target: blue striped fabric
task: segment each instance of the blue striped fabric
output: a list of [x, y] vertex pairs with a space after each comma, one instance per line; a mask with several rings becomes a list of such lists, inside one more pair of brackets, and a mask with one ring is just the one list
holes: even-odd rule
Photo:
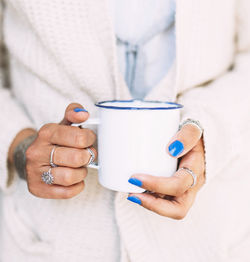
[[175, 58], [175, 0], [109, 0], [110, 6], [110, 12], [113, 20], [117, 41], [117, 48], [119, 65], [121, 71], [133, 97], [142, 99], [167, 73], [172, 65]]

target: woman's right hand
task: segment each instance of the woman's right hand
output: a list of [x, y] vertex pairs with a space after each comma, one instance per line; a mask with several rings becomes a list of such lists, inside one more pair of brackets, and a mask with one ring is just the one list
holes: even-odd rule
[[[89, 129], [81, 129], [77, 127], [69, 126], [73, 123], [80, 123], [86, 121], [90, 115], [80, 104], [70, 104], [66, 109], [63, 121], [59, 124], [45, 124], [39, 131], [36, 139], [26, 151], [26, 164], [27, 180], [29, 191], [37, 197], [55, 199], [67, 199], [75, 196], [81, 192], [84, 188], [84, 181], [83, 181], [87, 174], [87, 170], [86, 166], [90, 158], [90, 153], [85, 149], [89, 147], [95, 152], [95, 156], [97, 156], [97, 151], [92, 147], [96, 139], [95, 133]], [[51, 172], [54, 178], [53, 184], [49, 185], [43, 182], [41, 178], [42, 174], [50, 169], [50, 155], [52, 150], [55, 145], [57, 146], [53, 156], [53, 163], [57, 165], [57, 167], [52, 168]]]

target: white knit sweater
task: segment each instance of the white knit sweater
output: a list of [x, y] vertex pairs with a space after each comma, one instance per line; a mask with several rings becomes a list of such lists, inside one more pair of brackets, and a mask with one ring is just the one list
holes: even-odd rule
[[[249, 175], [248, 167], [250, 92], [250, 0], [178, 0], [176, 15], [176, 37], [177, 41], [176, 66], [161, 83], [148, 94], [147, 99], [178, 101], [186, 107], [182, 112], [182, 119], [189, 117], [200, 120], [205, 130], [204, 137], [206, 153], [206, 167], [207, 183], [200, 192], [194, 205], [186, 218], [182, 221], [175, 221], [155, 214], [127, 201], [126, 194], [112, 192], [101, 187], [97, 182], [96, 173], [91, 172], [86, 180], [86, 189], [78, 196], [70, 200], [47, 200], [35, 198], [28, 192], [24, 181], [19, 181], [15, 173], [12, 180], [7, 168], [7, 152], [13, 138], [22, 128], [33, 127], [38, 128], [46, 122], [58, 122], [62, 117], [67, 104], [74, 101], [82, 103], [94, 117], [96, 113], [93, 103], [99, 100], [130, 98], [129, 91], [118, 69], [115, 47], [114, 31], [107, 13], [107, 2], [95, 0], [76, 0], [72, 1], [54, 0], [33, 1], [29, 0], [9, 0], [5, 2], [3, 30], [4, 42], [8, 49], [11, 75], [11, 89], [0, 88], [1, 122], [0, 141], [0, 186], [4, 193], [3, 203], [4, 210], [0, 249], [2, 262], [35, 261], [110, 261], [109, 258], [125, 261], [140, 262], [148, 261], [193, 262], [235, 261], [240, 262], [250, 261], [249, 244], [250, 246]], [[120, 249], [113, 251], [111, 247], [119, 239], [121, 244]]]

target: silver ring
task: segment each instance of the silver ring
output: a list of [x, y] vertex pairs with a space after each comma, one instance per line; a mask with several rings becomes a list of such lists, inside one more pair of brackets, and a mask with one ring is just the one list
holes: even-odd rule
[[195, 186], [197, 182], [197, 175], [190, 169], [186, 167], [183, 167], [178, 170], [178, 171], [180, 170], [184, 170], [188, 172], [192, 177], [193, 179], [193, 184], [189, 187], [191, 188]]
[[57, 146], [54, 146], [50, 154], [50, 166], [54, 168], [55, 167], [57, 167], [57, 165], [53, 163], [53, 158], [55, 150]]
[[87, 166], [94, 163], [95, 155], [95, 153], [93, 152], [94, 151], [89, 148], [86, 148], [86, 149], [90, 154], [90, 158], [87, 164]]
[[54, 180], [54, 178], [51, 172], [51, 167], [47, 172], [43, 172], [42, 177], [42, 181], [47, 184], [49, 185], [53, 184]]
[[204, 130], [201, 124], [198, 120], [194, 120], [189, 118], [185, 120], [179, 125], [179, 129], [180, 131], [182, 127], [188, 124], [194, 125], [195, 126], [200, 130], [201, 134], [202, 135], [204, 131]]

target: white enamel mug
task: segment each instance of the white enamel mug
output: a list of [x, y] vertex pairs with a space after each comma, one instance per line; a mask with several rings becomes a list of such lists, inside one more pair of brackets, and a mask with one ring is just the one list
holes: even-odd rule
[[178, 129], [180, 118], [180, 110], [183, 106], [179, 104], [168, 102], [133, 100], [116, 100], [112, 101], [105, 101], [95, 104], [99, 109], [99, 119], [90, 119], [80, 124], [73, 125], [85, 128], [89, 125], [98, 125], [97, 137], [98, 141], [98, 165], [91, 165], [88, 167], [99, 169], [99, 181], [101, 185], [109, 189], [123, 192], [140, 193], [146, 191], [129, 183], [128, 180], [132, 175], [140, 173], [167, 177], [172, 176], [176, 170], [177, 166], [177, 159], [170, 156], [167, 152], [167, 144]]

